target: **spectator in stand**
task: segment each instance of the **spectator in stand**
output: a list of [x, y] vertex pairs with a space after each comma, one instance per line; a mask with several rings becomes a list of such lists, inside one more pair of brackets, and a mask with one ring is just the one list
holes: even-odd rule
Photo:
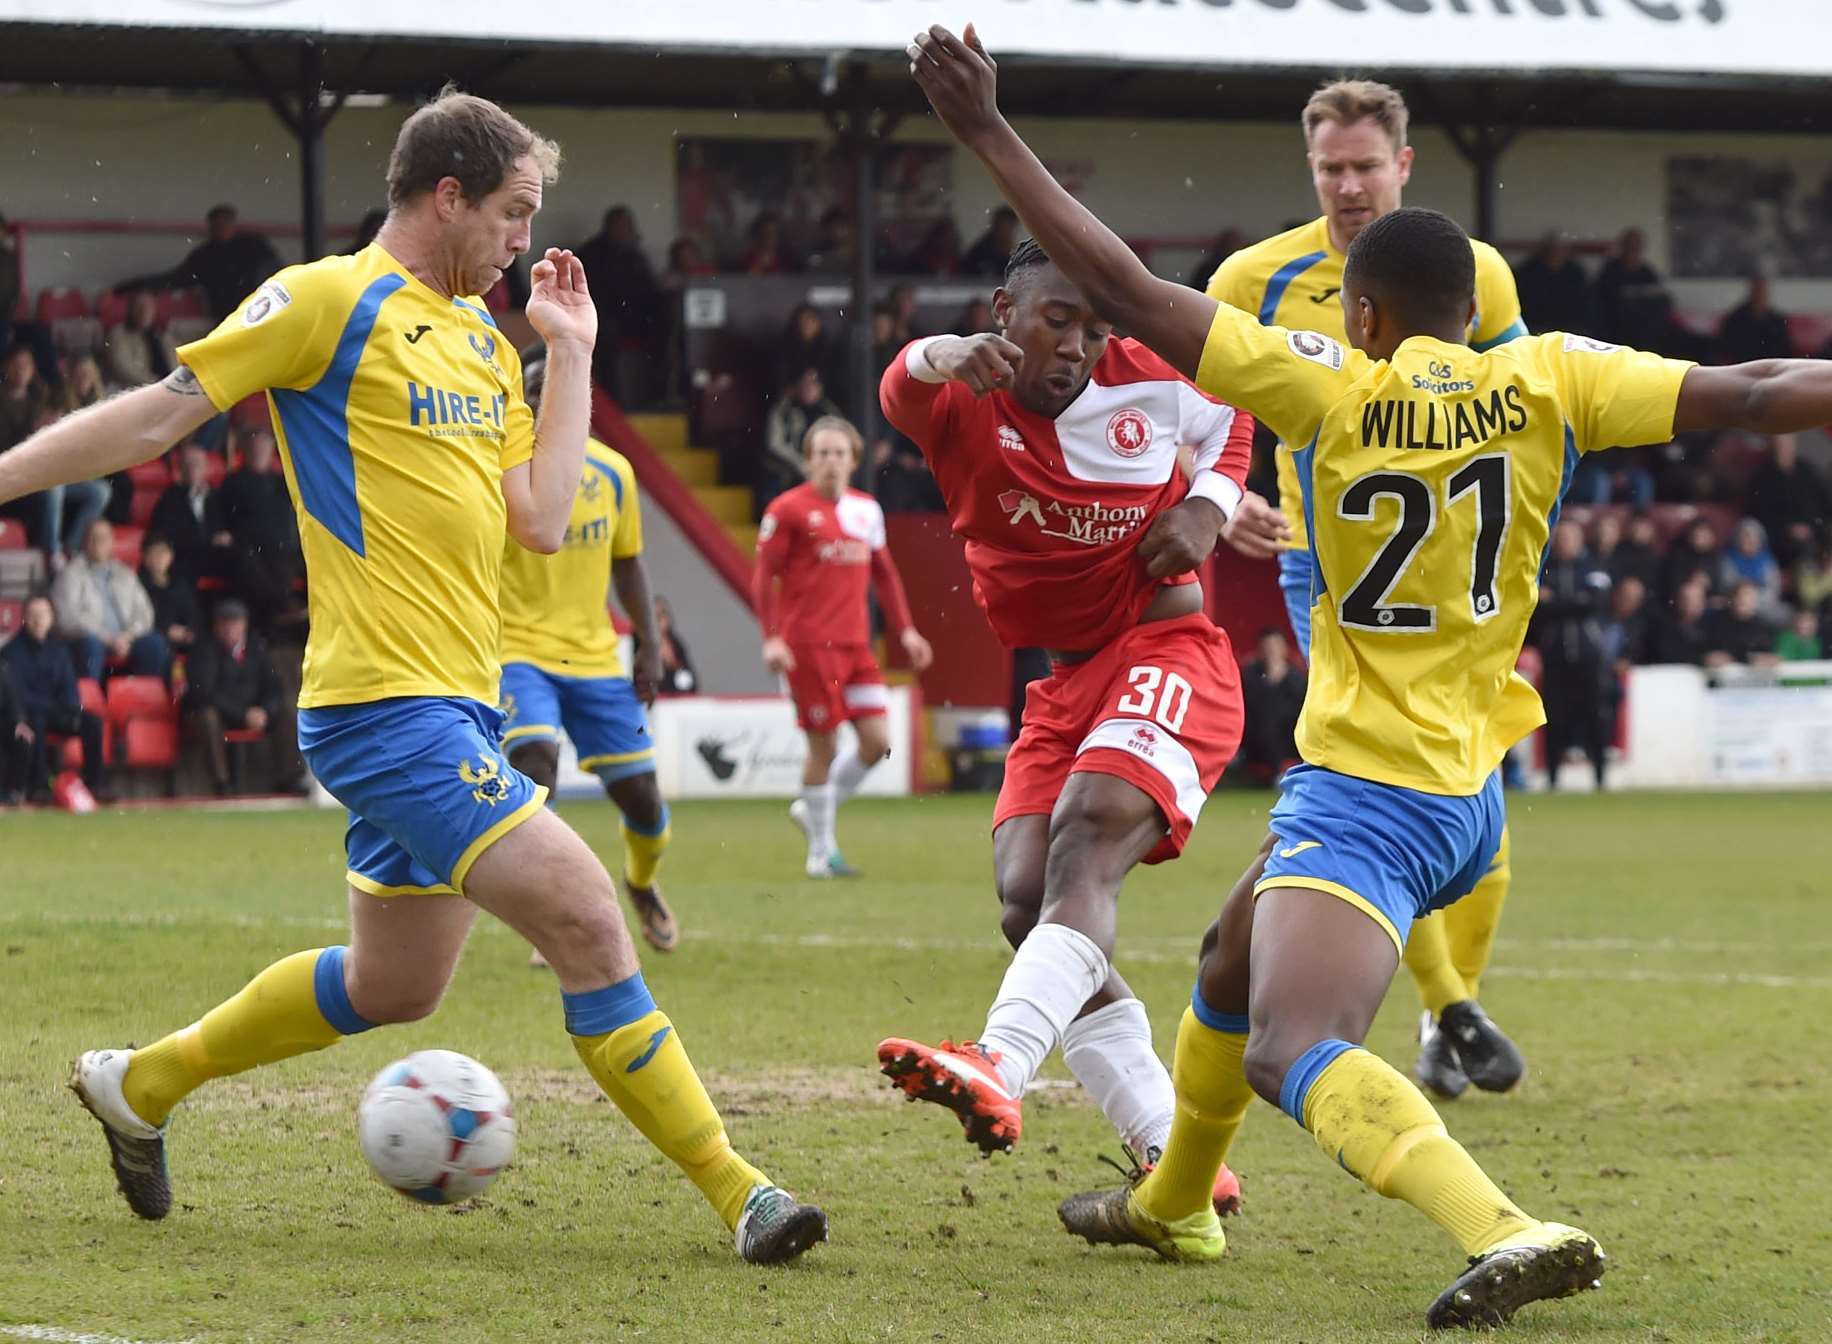
[[1707, 625], [1709, 584], [1703, 573], [1695, 573], [1678, 587], [1670, 601], [1670, 609], [1655, 618], [1648, 645], [1648, 660], [1654, 664], [1702, 665], [1711, 647]]
[[[264, 642], [249, 630], [248, 608], [232, 597], [216, 605], [210, 636], [199, 642], [187, 663], [188, 684], [184, 704], [191, 733], [204, 749], [215, 793], [221, 797], [231, 790], [225, 730], [249, 730], [267, 733], [271, 739], [282, 724], [280, 687]], [[294, 781], [287, 779], [276, 781], [275, 791], [290, 791]], [[275, 742], [277, 754], [285, 744]]]
[[59, 400], [59, 407], [66, 414], [102, 402], [119, 390], [105, 381], [102, 370], [95, 356], [87, 352], [80, 352], [69, 359], [62, 391]]
[[0, 451], [9, 448], [32, 433], [45, 409], [55, 406], [56, 400], [52, 387], [39, 373], [35, 355], [29, 346], [19, 342], [8, 348], [0, 365]]
[[777, 382], [782, 385], [792, 382], [806, 369], [817, 369], [825, 385], [836, 387], [843, 386], [841, 374], [844, 367], [844, 343], [833, 339], [827, 331], [822, 314], [812, 304], [800, 303], [790, 312], [776, 349]]
[[1760, 593], [1754, 584], [1744, 581], [1732, 588], [1728, 605], [1706, 621], [1708, 648], [1703, 661], [1707, 667], [1717, 667], [1731, 662], [1764, 665], [1772, 664], [1775, 660], [1776, 630], [1759, 613]]
[[677, 290], [684, 288], [691, 279], [716, 275], [719, 271], [706, 258], [698, 240], [683, 235], [673, 242], [668, 250], [667, 269], [662, 282], [666, 288]]
[[965, 276], [992, 277], [1002, 284], [1007, 261], [1021, 236], [1018, 216], [1010, 207], [1002, 205], [993, 210], [988, 227], [960, 259], [959, 274]]
[[1693, 520], [1683, 533], [1672, 541], [1662, 565], [1660, 590], [1667, 602], [1672, 603], [1678, 591], [1696, 576], [1702, 576], [1708, 598], [1718, 581], [1721, 567], [1721, 555], [1715, 530], [1707, 519], [1701, 517]]
[[18, 805], [27, 782], [34, 732], [24, 716], [24, 710], [15, 691], [4, 659], [0, 659], [0, 808]]
[[1567, 332], [1594, 335], [1599, 331], [1598, 306], [1589, 275], [1575, 256], [1567, 239], [1557, 230], [1548, 231], [1528, 258], [1514, 268], [1523, 319], [1531, 332]]
[[1613, 583], [1619, 584], [1626, 578], [1635, 578], [1642, 584], [1644, 598], [1657, 591], [1662, 571], [1662, 563], [1658, 529], [1651, 513], [1637, 512], [1629, 517], [1626, 538], [1613, 546], [1607, 558], [1607, 566]]
[[161, 533], [149, 532], [143, 544], [139, 579], [153, 608], [153, 628], [163, 635], [175, 656], [189, 652], [201, 627], [201, 615], [196, 593], [190, 581], [176, 571], [174, 547]]
[[131, 675], [169, 678], [172, 655], [164, 636], [155, 629], [152, 602], [133, 571], [114, 556], [114, 527], [99, 517], [88, 526], [80, 556], [73, 557], [54, 583], [52, 594], [59, 616], [59, 632], [68, 642], [79, 676], [99, 681], [109, 660], [123, 661]]
[[360, 252], [374, 242], [387, 218], [387, 211], [383, 209], [372, 209], [364, 215], [356, 228], [348, 254], [354, 254]]
[[1648, 454], [1644, 448], [1625, 448], [1606, 453], [1583, 454], [1572, 476], [1566, 497], [1573, 503], [1600, 505], [1616, 502], [1626, 502], [1643, 509], [1655, 500], [1655, 482], [1648, 465]]
[[913, 443], [889, 426], [873, 445], [872, 468], [874, 477], [872, 493], [878, 497], [881, 507], [888, 513], [939, 512], [945, 510], [945, 503], [920, 451]]
[[269, 638], [282, 629], [300, 626], [304, 619], [304, 600], [295, 587], [305, 574], [295, 515], [283, 476], [276, 468], [276, 445], [271, 431], [257, 428], [244, 436], [242, 466], [226, 476], [217, 495], [220, 523], [230, 558], [227, 568], [237, 595], [246, 603], [256, 629]]
[[1824, 617], [1832, 618], [1832, 527], [1825, 531], [1812, 551], [1796, 561], [1794, 568], [1795, 600], [1801, 607], [1819, 612]]
[[157, 499], [149, 521], [149, 530], [161, 534], [173, 547], [176, 571], [191, 584], [208, 575], [215, 575], [223, 568], [213, 561], [213, 547], [227, 547], [232, 539], [224, 524], [216, 492], [208, 485], [212, 462], [210, 453], [197, 440], [188, 440], [177, 449], [178, 481], [166, 488]]
[[871, 335], [874, 373], [881, 376], [884, 369], [897, 357], [905, 343], [898, 338], [895, 309], [887, 302], [880, 302], [873, 306], [871, 317]]
[[[1602, 622], [1599, 645], [1604, 666], [1613, 676], [1612, 680], [1619, 683], [1630, 667], [1649, 661], [1650, 622], [1647, 607], [1647, 589], [1641, 580], [1632, 576], [1625, 576], [1615, 582], [1610, 591], [1609, 614]], [[1606, 718], [1613, 718], [1613, 704], [1606, 709]]]
[[117, 384], [129, 388], [159, 381], [168, 376], [177, 365], [176, 347], [158, 317], [158, 297], [152, 290], [138, 290], [130, 295], [125, 318], [107, 331], [103, 351], [109, 378]]
[[1305, 700], [1306, 675], [1292, 660], [1284, 632], [1270, 627], [1262, 631], [1257, 642], [1258, 656], [1241, 667], [1241, 685], [1246, 711], [1246, 730], [1241, 749], [1248, 769], [1259, 782], [1267, 783], [1298, 757], [1294, 732]]
[[1202, 291], [1206, 289], [1216, 271], [1227, 258], [1252, 241], [1238, 229], [1230, 227], [1220, 233], [1185, 279], [1186, 286]]
[[931, 334], [919, 324], [917, 317], [917, 296], [914, 286], [907, 282], [900, 282], [892, 286], [886, 299], [893, 316], [893, 337], [899, 350], [912, 339]]
[[80, 737], [83, 750], [82, 780], [99, 801], [111, 797], [103, 783], [103, 722], [99, 716], [82, 708], [75, 667], [68, 645], [53, 633], [58, 616], [51, 598], [37, 594], [26, 601], [20, 632], [0, 650], [23, 721], [29, 731], [24, 791], [30, 801], [47, 801], [50, 796], [50, 758], [47, 733]]
[[1785, 608], [1782, 599], [1782, 571], [1768, 545], [1766, 533], [1759, 521], [1747, 517], [1737, 524], [1729, 547], [1722, 557], [1717, 585], [1720, 590], [1731, 591], [1740, 583], [1748, 583], [1757, 590], [1756, 614], [1764, 621], [1778, 623], [1785, 619]]
[[121, 290], [198, 286], [203, 289], [212, 319], [218, 322], [230, 315], [255, 288], [281, 268], [281, 260], [268, 240], [260, 234], [240, 229], [235, 206], [221, 203], [211, 209], [206, 217], [207, 238], [170, 270], [136, 278], [117, 287]]
[[990, 303], [984, 298], [977, 297], [967, 300], [950, 325], [950, 333], [963, 336], [997, 332], [998, 328]]
[[1804, 608], [1795, 612], [1788, 627], [1781, 632], [1775, 646], [1776, 657], [1781, 661], [1818, 661], [1825, 655], [1819, 635], [1820, 621], [1815, 611]]
[[1720, 323], [1713, 351], [1714, 363], [1731, 364], [1768, 359], [1791, 358], [1794, 354], [1786, 316], [1772, 307], [1770, 279], [1757, 273], [1751, 277], [1744, 302], [1727, 313]]
[[945, 214], [933, 222], [919, 243], [902, 261], [898, 268], [902, 273], [936, 277], [952, 276], [957, 273], [960, 265], [961, 246], [959, 232], [952, 215]]
[[3, 213], [0, 213], [0, 349], [7, 349], [13, 342], [12, 326], [21, 295], [22, 286], [20, 256], [16, 239]]
[[1646, 236], [1640, 228], [1629, 228], [1621, 235], [1614, 255], [1604, 264], [1597, 281], [1596, 292], [1604, 337], [1613, 342], [1647, 350], [1664, 351], [1672, 347], [1672, 298], [1656, 270], [1646, 258]]
[[700, 686], [690, 653], [675, 624], [671, 604], [664, 596], [657, 594], [652, 599], [657, 637], [661, 646], [661, 662], [663, 673], [657, 690], [663, 695], [685, 695], [695, 693]]
[[1832, 521], [1832, 493], [1818, 467], [1800, 459], [1796, 435], [1786, 434], [1773, 437], [1773, 453], [1752, 474], [1748, 488], [1748, 512], [1763, 524], [1779, 562], [1789, 566], [1813, 551], [1815, 540]]
[[751, 224], [748, 234], [748, 247], [740, 258], [736, 270], [753, 275], [793, 274], [799, 271], [799, 263], [783, 242], [781, 217], [776, 211], [766, 210], [758, 214]]
[[1622, 544], [1623, 526], [1620, 516], [1614, 512], [1604, 511], [1598, 514], [1592, 525], [1589, 541], [1589, 552], [1597, 566], [1610, 575], [1613, 584], [1615, 556]]
[[787, 381], [768, 414], [765, 425], [766, 447], [759, 479], [759, 505], [765, 504], [779, 494], [802, 483], [805, 477], [801, 445], [807, 429], [817, 420], [828, 416], [841, 417], [840, 409], [827, 396], [819, 368], [807, 367]]
[[660, 278], [658, 300], [663, 331], [660, 340], [662, 366], [658, 381], [663, 403], [670, 406], [685, 405], [691, 391], [686, 354], [684, 294], [696, 279], [717, 274], [716, 268], [708, 263], [697, 241], [685, 236], [676, 239], [669, 248], [666, 269]]
[[624, 406], [646, 404], [661, 351], [661, 286], [641, 243], [633, 213], [627, 205], [618, 204], [605, 211], [599, 232], [578, 246], [575, 252], [584, 267], [600, 326], [593, 367], [601, 385]]
[[806, 264], [807, 271], [829, 274], [851, 275], [857, 256], [857, 238], [851, 217], [842, 207], [835, 205], [826, 210], [821, 217], [816, 245]]
[[1610, 597], [1610, 577], [1586, 551], [1582, 526], [1568, 519], [1559, 523], [1552, 537], [1551, 556], [1540, 582], [1538, 606], [1532, 621], [1543, 664], [1541, 693], [1545, 709], [1549, 787], [1557, 788], [1559, 769], [1573, 745], [1581, 749], [1591, 763], [1599, 790], [1604, 787], [1606, 764], [1603, 727], [1605, 665], [1602, 640], [1602, 616]]

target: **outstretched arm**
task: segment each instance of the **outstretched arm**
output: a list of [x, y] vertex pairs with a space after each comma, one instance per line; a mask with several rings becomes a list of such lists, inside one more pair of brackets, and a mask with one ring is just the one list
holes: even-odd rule
[[1186, 376], [1195, 377], [1217, 304], [1199, 292], [1156, 278], [1124, 242], [1058, 184], [997, 110], [996, 66], [970, 24], [961, 39], [939, 25], [915, 37], [907, 49], [913, 74], [941, 121], [959, 141], [982, 160], [1003, 195], [1054, 262], [1101, 315], [1145, 343]]
[[1832, 423], [1832, 361], [1787, 359], [1759, 361], [1727, 366], [1691, 368], [1681, 384], [1674, 421], [1674, 433], [1737, 428], [1763, 434], [1795, 432]]
[[134, 389], [58, 420], [0, 456], [0, 504], [60, 484], [104, 477], [159, 456], [218, 413], [191, 369], [181, 364], [162, 382]]

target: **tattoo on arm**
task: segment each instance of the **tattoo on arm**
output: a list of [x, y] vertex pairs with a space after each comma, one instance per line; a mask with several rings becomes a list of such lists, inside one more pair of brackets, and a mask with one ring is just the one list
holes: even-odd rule
[[201, 396], [205, 394], [200, 382], [192, 370], [187, 366], [180, 364], [163, 381], [163, 386], [174, 392], [184, 396]]

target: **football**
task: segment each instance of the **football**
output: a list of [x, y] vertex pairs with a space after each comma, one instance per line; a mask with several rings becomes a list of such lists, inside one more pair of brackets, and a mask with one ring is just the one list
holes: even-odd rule
[[495, 1074], [472, 1058], [449, 1050], [427, 1050], [414, 1053], [385, 1067], [367, 1087], [359, 1107], [359, 1140], [364, 1155], [377, 1177], [399, 1193], [426, 1204], [452, 1204], [477, 1196], [489, 1187], [513, 1154], [516, 1128], [510, 1097]]

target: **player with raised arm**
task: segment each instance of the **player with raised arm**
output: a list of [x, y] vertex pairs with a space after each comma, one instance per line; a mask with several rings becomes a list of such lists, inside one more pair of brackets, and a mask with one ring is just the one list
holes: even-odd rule
[[165, 1145], [170, 1112], [201, 1083], [330, 1045], [378, 1025], [423, 1019], [438, 1006], [480, 908], [498, 916], [548, 956], [559, 981], [566, 1028], [591, 1076], [646, 1137], [686, 1172], [721, 1216], [746, 1261], [791, 1260], [825, 1235], [825, 1216], [782, 1191], [735, 1153], [673, 1027], [647, 991], [606, 871], [582, 840], [542, 804], [546, 792], [503, 761], [497, 741], [501, 570], [506, 537], [543, 554], [560, 549], [584, 465], [595, 314], [579, 260], [554, 248], [534, 265], [527, 316], [547, 344], [546, 393], [537, 425], [523, 395], [519, 362], [478, 299], [530, 245], [531, 222], [558, 167], [558, 148], [488, 101], [448, 90], [404, 121], [388, 163], [389, 216], [371, 247], [279, 271], [206, 337], [182, 348], [172, 376], [61, 420], [0, 459], [0, 501], [148, 461], [242, 398], [266, 390], [307, 562], [311, 618], [298, 723], [302, 750], [315, 775], [351, 812], [346, 837], [350, 943], [286, 956], [198, 1021], [144, 1048], [89, 1051], [76, 1062], [71, 1086], [105, 1130], [119, 1188], [141, 1218], [164, 1218], [172, 1204]]
[[1097, 311], [1131, 331], [1213, 394], [1229, 396], [1300, 448], [1296, 465], [1316, 568], [1312, 685], [1297, 735], [1304, 764], [1286, 774], [1268, 842], [1202, 942], [1199, 974], [1176, 1049], [1177, 1118], [1162, 1163], [1141, 1184], [1064, 1201], [1064, 1225], [1091, 1241], [1140, 1244], [1171, 1260], [1218, 1260], [1226, 1245], [1208, 1188], [1256, 1092], [1308, 1129], [1326, 1156], [1385, 1196], [1409, 1202], [1456, 1239], [1472, 1262], [1427, 1310], [1430, 1327], [1498, 1325], [1528, 1302], [1564, 1296], [1597, 1282], [1605, 1257], [1588, 1233], [1526, 1215], [1479, 1168], [1414, 1084], [1359, 1045], [1388, 987], [1411, 922], [1469, 892], [1493, 857], [1504, 821], [1498, 766], [1507, 749], [1544, 721], [1537, 695], [1513, 670], [1537, 597], [1537, 575], [1564, 488], [1582, 453], [1729, 427], [1776, 434], [1832, 421], [1832, 364], [1782, 359], [1711, 369], [1556, 332], [1477, 353], [1466, 344], [1476, 285], [1469, 238], [1437, 212], [1402, 208], [1368, 225], [1349, 248], [1341, 298], [1352, 349], [1320, 333], [1261, 326], [1255, 316], [1152, 276], [1125, 244], [1057, 184], [997, 111], [995, 67], [970, 27], [964, 41], [937, 27], [911, 41], [912, 72], [949, 130], [983, 160], [999, 189]]
[[[640, 503], [634, 471], [626, 458], [596, 439], [587, 439], [584, 469], [560, 549], [553, 557], [532, 552], [511, 541], [505, 551], [502, 580], [503, 617], [501, 707], [509, 763], [551, 793], [557, 779], [561, 727], [574, 745], [580, 767], [596, 775], [621, 813], [625, 889], [646, 941], [658, 951], [672, 951], [679, 943], [678, 925], [655, 880], [660, 861], [671, 839], [670, 813], [659, 789], [646, 713], [661, 679], [660, 646], [644, 563]], [[632, 674], [622, 671], [617, 634], [606, 611], [607, 589], [614, 590], [638, 637]], [[525, 370], [525, 396], [538, 415], [545, 365], [537, 361]], [[538, 947], [530, 952], [531, 965], [547, 965]]]
[[[834, 816], [890, 748], [885, 718], [888, 701], [883, 675], [871, 648], [866, 593], [868, 583], [876, 589], [885, 622], [918, 674], [932, 665], [930, 643], [914, 628], [900, 577], [887, 545], [883, 509], [873, 497], [848, 485], [864, 451], [861, 435], [849, 421], [831, 416], [818, 419], [804, 433], [802, 450], [808, 481], [773, 499], [761, 519], [752, 599], [763, 637], [762, 656], [767, 668], [786, 679], [807, 744], [802, 794], [789, 813], [807, 840], [806, 876], [816, 879], [856, 875], [838, 849]], [[851, 721], [857, 742], [839, 757], [838, 729]]]
[[[1021, 1135], [1021, 1096], [1055, 1046], [1144, 1170], [1154, 1165], [1170, 1131], [1176, 1101], [1143, 1005], [1110, 963], [1120, 883], [1135, 864], [1176, 858], [1239, 741], [1242, 717], [1238, 674], [1227, 637], [1208, 619], [1196, 571], [1225, 531], [1241, 548], [1271, 555], [1285, 531], [1275, 509], [1242, 488], [1251, 453], [1252, 419], [1200, 391], [1140, 342], [1119, 338], [1038, 244], [1027, 239], [1014, 250], [992, 302], [999, 333], [914, 341], [883, 374], [880, 397], [888, 420], [923, 449], [964, 545], [977, 599], [1003, 644], [1050, 649], [1051, 675], [1032, 683], [993, 818], [995, 879], [1004, 934], [1017, 951], [978, 1042], [928, 1044], [892, 1037], [878, 1048], [882, 1068], [909, 1096], [949, 1107], [984, 1152], [1011, 1148]], [[1238, 1207], [1239, 1183], [1224, 1168], [1211, 1190], [1218, 1209]], [[1192, 478], [1179, 467], [1184, 446], [1194, 450]]]
[[[1322, 214], [1317, 219], [1232, 253], [1216, 270], [1207, 287], [1208, 296], [1255, 315], [1263, 324], [1311, 330], [1346, 341], [1340, 295], [1346, 252], [1365, 225], [1399, 207], [1415, 158], [1407, 136], [1409, 112], [1398, 90], [1372, 80], [1337, 80], [1316, 90], [1300, 116], [1314, 188]], [[1476, 997], [1511, 882], [1510, 847], [1506, 831], [1494, 864], [1467, 898], [1418, 922], [1407, 941], [1404, 959], [1422, 999], [1416, 1076], [1438, 1095], [1453, 1100], [1472, 1082], [1486, 1091], [1507, 1091], [1521, 1079], [1525, 1066], [1519, 1049], [1484, 1013]], [[1310, 597], [1314, 572], [1294, 463], [1293, 445], [1281, 443], [1275, 454], [1280, 503], [1293, 532], [1289, 546], [1278, 556], [1280, 584], [1290, 622], [1306, 661], [1310, 659]], [[1472, 239], [1476, 279], [1476, 310], [1469, 323], [1469, 345], [1488, 350], [1526, 333], [1514, 279], [1505, 258], [1489, 244]]]

